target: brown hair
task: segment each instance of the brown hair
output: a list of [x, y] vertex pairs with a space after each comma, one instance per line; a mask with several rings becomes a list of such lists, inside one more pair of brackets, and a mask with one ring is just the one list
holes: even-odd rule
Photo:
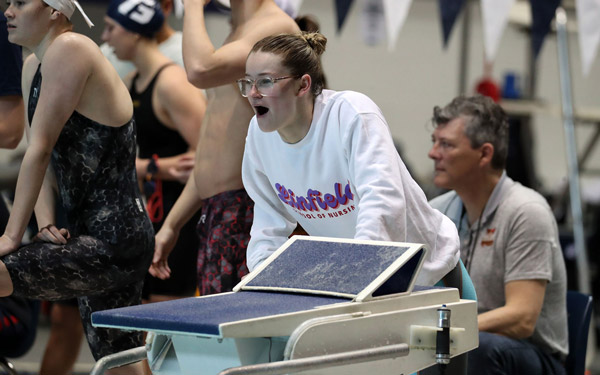
[[272, 53], [281, 57], [283, 65], [290, 70], [290, 74], [294, 76], [299, 77], [305, 74], [309, 74], [312, 81], [311, 91], [315, 97], [320, 94], [324, 86], [324, 75], [320, 59], [325, 50], [327, 38], [318, 32], [303, 32], [299, 34], [282, 34], [270, 36], [261, 40], [254, 45], [250, 53], [261, 52]]

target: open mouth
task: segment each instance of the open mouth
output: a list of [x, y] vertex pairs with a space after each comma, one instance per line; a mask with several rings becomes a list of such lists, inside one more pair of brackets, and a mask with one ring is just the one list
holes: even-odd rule
[[255, 110], [258, 116], [261, 116], [267, 113], [270, 110], [266, 107], [262, 106], [254, 106]]

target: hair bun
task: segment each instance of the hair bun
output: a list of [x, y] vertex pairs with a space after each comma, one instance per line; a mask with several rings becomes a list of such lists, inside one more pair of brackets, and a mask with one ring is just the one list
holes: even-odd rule
[[314, 52], [319, 56], [323, 54], [326, 48], [327, 38], [321, 34], [317, 32], [303, 32], [302, 35], [303, 37]]

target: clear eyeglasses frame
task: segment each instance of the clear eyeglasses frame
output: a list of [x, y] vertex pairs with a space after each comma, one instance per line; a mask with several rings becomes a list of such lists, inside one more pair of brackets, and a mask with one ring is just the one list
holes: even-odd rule
[[261, 77], [254, 80], [247, 78], [243, 78], [236, 81], [240, 90], [241, 95], [244, 97], [248, 97], [253, 86], [257, 88], [256, 89], [261, 96], [270, 96], [275, 83], [281, 80], [292, 78], [299, 78], [296, 76], [284, 76], [275, 78], [269, 77]]

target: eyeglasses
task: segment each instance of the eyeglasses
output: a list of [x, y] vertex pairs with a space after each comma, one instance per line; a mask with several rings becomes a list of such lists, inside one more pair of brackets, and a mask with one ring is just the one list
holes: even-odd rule
[[276, 78], [268, 77], [262, 77], [255, 80], [252, 80], [248, 78], [244, 78], [237, 80], [238, 85], [242, 96], [247, 98], [253, 86], [255, 86], [258, 93], [262, 96], [268, 96], [272, 95], [274, 84], [278, 81], [285, 79], [294, 78], [299, 78], [296, 76], [284, 76]]

